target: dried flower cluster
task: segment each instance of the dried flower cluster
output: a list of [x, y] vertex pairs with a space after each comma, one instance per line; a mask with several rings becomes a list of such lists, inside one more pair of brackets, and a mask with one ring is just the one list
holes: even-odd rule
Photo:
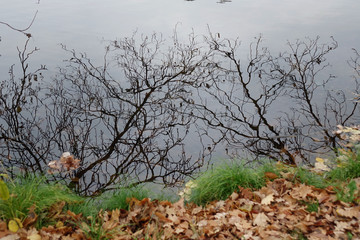
[[193, 189], [197, 187], [197, 184], [190, 180], [191, 181], [189, 181], [185, 184], [185, 188], [178, 193], [178, 194], [180, 197], [186, 199], [184, 200], [189, 200], [190, 198], [192, 188]]
[[62, 172], [68, 172], [74, 170], [76, 170], [80, 165], [80, 161], [79, 159], [75, 159], [73, 155], [72, 155], [68, 152], [64, 152], [61, 156], [59, 160], [54, 160], [50, 162], [49, 163], [48, 165], [50, 169], [48, 172], [52, 174], [53, 173], [57, 171]]

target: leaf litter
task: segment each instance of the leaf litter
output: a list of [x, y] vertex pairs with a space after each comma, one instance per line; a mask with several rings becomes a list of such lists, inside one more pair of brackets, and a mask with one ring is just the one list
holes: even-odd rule
[[[79, 214], [63, 210], [64, 202], [56, 203], [48, 214], [54, 221], [54, 225], [35, 229], [35, 221], [38, 216], [30, 209], [29, 214], [23, 222], [23, 227], [14, 232], [12, 221], [10, 225], [0, 221], [0, 239], [65, 239], [92, 239], [89, 234], [90, 230], [101, 232], [99, 239], [226, 239], [299, 239], [303, 237], [310, 240], [325, 239], [350, 239], [360, 239], [360, 215], [359, 196], [355, 196], [355, 201], [348, 203], [337, 200], [336, 193], [332, 187], [322, 189], [299, 183], [294, 183], [283, 178], [279, 178], [272, 181], [268, 181], [266, 186], [256, 191], [241, 187], [225, 200], [211, 202], [205, 206], [198, 206], [192, 203], [185, 203], [183, 198], [174, 203], [146, 198], [141, 200], [133, 198], [129, 200], [129, 210], [117, 209], [110, 211], [101, 210], [98, 214], [99, 221], [91, 226], [91, 221]], [[306, 203], [318, 202], [317, 211], [308, 211]]]

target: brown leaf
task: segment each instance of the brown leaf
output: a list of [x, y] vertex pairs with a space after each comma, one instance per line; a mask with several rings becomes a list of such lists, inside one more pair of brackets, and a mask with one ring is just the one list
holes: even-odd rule
[[181, 198], [180, 200], [176, 202], [172, 205], [176, 211], [177, 213], [177, 214], [181, 215], [185, 213], [186, 211], [184, 204], [184, 198]]
[[173, 222], [164, 216], [166, 215], [163, 215], [163, 214], [159, 212], [156, 212], [154, 213], [159, 220], [163, 222]]
[[301, 200], [307, 200], [307, 195], [311, 194], [313, 190], [312, 191], [312, 187], [304, 184], [300, 184], [300, 185], [292, 189], [291, 196], [296, 199]]
[[204, 233], [208, 236], [211, 236], [219, 232], [220, 232], [221, 229], [223, 224], [222, 221], [218, 220], [208, 220], [207, 223], [207, 225], [203, 227], [203, 229]]
[[190, 212], [194, 215], [195, 215], [201, 212], [203, 209], [200, 205], [199, 207], [193, 208], [192, 212]]
[[174, 235], [174, 230], [171, 228], [165, 228], [163, 234], [166, 240], [167, 239], [171, 239], [175, 234]]
[[345, 232], [345, 230], [348, 230], [352, 228], [349, 222], [339, 221], [335, 221], [336, 227], [335, 226], [335, 231], [340, 231]]
[[0, 221], [0, 237], [1, 239], [7, 235], [11, 234], [11, 233], [7, 228], [7, 223], [3, 221]]
[[359, 219], [360, 217], [359, 210], [360, 210], [358, 206], [355, 210], [355, 208], [338, 208], [336, 209], [336, 213], [340, 215], [339, 216], [351, 218], [355, 217], [355, 218]]
[[76, 214], [70, 211], [70, 210], [66, 210], [68, 211], [66, 212], [68, 216], [69, 216], [73, 219], [71, 220], [79, 221], [82, 217], [82, 213]]
[[32, 205], [29, 209], [28, 215], [27, 216], [24, 220], [23, 222], [23, 226], [26, 228], [34, 224], [37, 220], [38, 219], [38, 215], [36, 214], [34, 210], [35, 210], [36, 206], [34, 205]]
[[253, 200], [254, 197], [254, 193], [249, 189], [248, 188], [246, 189], [239, 186], [240, 193], [242, 197], [246, 199]]
[[301, 230], [301, 232], [306, 233], [308, 232], [308, 227], [304, 222], [300, 222], [296, 224], [293, 226], [297, 229]]
[[270, 194], [261, 200], [261, 204], [268, 205], [273, 201], [274, 201], [274, 194]]
[[269, 224], [267, 222], [271, 220], [263, 213], [258, 213], [260, 214], [257, 214], [253, 222], [254, 225], [261, 227], [264, 227]]
[[65, 205], [65, 201], [59, 201], [61, 202], [57, 202], [52, 205], [49, 209], [47, 217], [52, 218], [56, 218], [62, 211]]
[[273, 180], [279, 177], [278, 176], [278, 175], [272, 172], [265, 172], [265, 178], [270, 179], [268, 180]]

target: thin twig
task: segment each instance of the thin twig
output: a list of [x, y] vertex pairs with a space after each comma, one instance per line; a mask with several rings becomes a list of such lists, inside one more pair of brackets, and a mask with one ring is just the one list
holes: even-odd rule
[[14, 30], [25, 34], [27, 37], [31, 37], [31, 34], [29, 33], [24, 32], [27, 31], [32, 25], [35, 20], [36, 16], [37, 16], [38, 10], [37, 10], [32, 20], [29, 25], [29, 26], [24, 29], [18, 29], [13, 27], [9, 24], [5, 22], [0, 21], [0, 25], [1, 24], [5, 25]]

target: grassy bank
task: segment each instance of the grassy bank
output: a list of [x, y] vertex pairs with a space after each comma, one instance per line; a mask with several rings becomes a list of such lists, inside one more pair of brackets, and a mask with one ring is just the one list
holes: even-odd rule
[[[331, 205], [339, 204], [342, 206], [358, 208], [360, 199], [359, 187], [360, 183], [360, 144], [354, 144], [348, 148], [339, 149], [338, 157], [330, 160], [317, 157], [314, 167], [299, 167], [291, 166], [278, 162], [266, 161], [261, 164], [249, 166], [242, 161], [234, 160], [226, 164], [221, 164], [200, 174], [188, 181], [180, 192], [178, 196], [164, 194], [160, 195], [150, 191], [146, 186], [138, 186], [134, 188], [122, 188], [91, 198], [85, 198], [77, 195], [60, 183], [48, 183], [45, 176], [37, 176], [19, 177], [12, 179], [5, 174], [1, 174], [0, 187], [0, 237], [12, 234], [27, 234], [28, 238], [33, 233], [33, 240], [43, 236], [37, 230], [53, 233], [71, 233], [73, 237], [89, 239], [112, 239], [115, 233], [123, 232], [126, 240], [126, 233], [140, 227], [139, 225], [154, 219], [159, 222], [171, 222], [178, 221], [174, 216], [179, 212], [183, 214], [191, 209], [191, 214], [196, 214], [226, 201], [238, 199], [239, 197], [263, 204], [273, 200], [274, 196], [263, 194], [272, 191], [270, 186], [275, 186], [278, 182], [287, 183], [288, 191], [292, 190], [288, 186], [300, 189], [304, 189], [309, 186], [306, 191], [314, 193], [304, 196], [292, 197], [293, 204], [310, 214], [318, 214], [324, 203], [328, 199], [332, 199]], [[160, 239], [168, 233], [157, 225], [145, 224], [146, 229], [150, 228], [159, 235], [154, 239]], [[243, 213], [250, 214], [254, 213], [258, 216], [259, 212], [244, 206], [239, 208]], [[305, 229], [295, 230], [298, 239], [305, 239]], [[195, 226], [185, 226], [193, 231], [194, 239], [199, 233]], [[341, 208], [337, 208], [338, 217], [348, 217]], [[127, 216], [130, 221], [119, 224], [121, 216]], [[348, 240], [352, 238], [353, 232], [347, 231]], [[327, 197], [314, 197], [316, 193]], [[172, 208], [177, 209], [172, 212], [166, 212]], [[130, 239], [137, 239], [136, 234]], [[166, 214], [159, 213], [165, 210]]]

